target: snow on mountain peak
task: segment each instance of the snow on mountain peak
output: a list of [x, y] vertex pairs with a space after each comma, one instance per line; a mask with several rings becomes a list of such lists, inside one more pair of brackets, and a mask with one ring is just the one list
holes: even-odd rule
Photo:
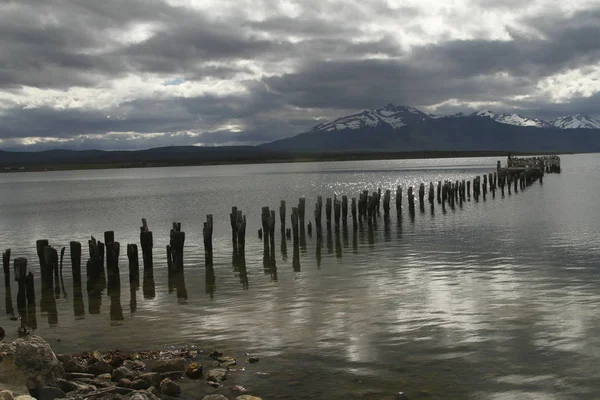
[[556, 127], [563, 129], [600, 129], [600, 121], [597, 120], [585, 114], [579, 113], [578, 114], [565, 116], [557, 118], [551, 121], [550, 124]]
[[406, 106], [396, 105], [389, 103], [383, 107], [372, 110], [365, 110], [361, 112], [342, 117], [331, 121], [320, 124], [312, 128], [311, 131], [337, 131], [347, 129], [357, 129], [369, 127], [386, 126], [390, 127], [394, 129], [406, 125], [431, 119], [428, 115], [415, 108]]
[[543, 127], [552, 127], [549, 123], [540, 119], [534, 118], [528, 118], [516, 113], [507, 113], [497, 114], [489, 110], [483, 110], [472, 113], [470, 116], [483, 117], [487, 117], [499, 123], [518, 126]]

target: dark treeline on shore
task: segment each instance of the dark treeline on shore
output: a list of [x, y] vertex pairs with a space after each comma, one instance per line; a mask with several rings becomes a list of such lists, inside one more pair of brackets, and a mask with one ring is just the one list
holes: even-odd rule
[[[437, 158], [506, 156], [510, 151], [417, 151], [395, 152], [327, 152], [319, 153], [274, 151], [250, 146], [228, 147], [213, 147], [175, 146], [134, 151], [68, 150], [52, 150], [37, 152], [24, 152], [0, 151], [0, 171], [5, 172], [47, 170], [98, 169], [179, 166], [214, 165], [256, 163], [335, 161]], [[511, 152], [516, 155], [533, 153], [519, 152]]]

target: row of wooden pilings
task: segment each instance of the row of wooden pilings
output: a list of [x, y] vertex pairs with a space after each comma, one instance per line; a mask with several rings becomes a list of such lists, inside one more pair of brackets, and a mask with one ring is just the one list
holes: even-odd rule
[[[444, 209], [467, 201], [485, 199], [489, 191], [494, 198], [499, 187], [502, 196], [521, 190], [539, 179], [543, 180], [543, 174], [529, 169], [518, 174], [500, 174], [496, 172], [478, 176], [472, 180], [429, 182], [427, 193], [425, 183], [420, 184], [416, 193], [411, 185], [406, 192], [409, 213], [414, 216], [417, 200], [423, 213], [426, 199], [433, 211], [436, 202]], [[90, 313], [98, 313], [101, 294], [105, 288], [111, 300], [111, 317], [118, 321], [123, 318], [120, 303], [120, 278], [119, 267], [120, 243], [115, 240], [114, 231], [106, 231], [104, 235], [104, 242], [98, 241], [93, 237], [88, 241], [89, 257], [86, 264], [87, 289], [90, 300]], [[347, 227], [350, 212], [354, 232], [365, 219], [370, 226], [380, 213], [382, 203], [384, 218], [390, 218], [391, 189], [382, 193], [381, 188], [371, 194], [366, 190], [350, 201], [347, 196], [327, 198], [325, 202], [325, 221], [329, 233], [332, 225]], [[38, 240], [36, 244], [42, 286], [41, 312], [47, 312], [51, 326], [56, 318], [56, 299], [64, 289], [62, 274], [65, 246], [59, 251], [52, 247], [47, 240]], [[185, 235], [179, 222], [173, 222], [169, 243], [166, 247], [169, 293], [176, 288], [178, 299], [188, 299], [183, 276]], [[305, 228], [306, 216], [306, 198], [300, 198], [297, 206], [291, 208], [291, 229], [286, 226], [286, 202], [282, 200], [279, 207], [281, 237], [293, 241], [293, 267], [297, 272], [300, 268], [298, 247], [306, 246], [306, 229], [312, 238], [312, 220]], [[14, 260], [14, 275], [18, 284], [17, 307], [23, 326], [35, 327], [35, 293], [34, 274], [28, 270], [28, 259], [20, 257]], [[143, 268], [143, 292], [145, 298], [155, 298], [155, 289], [153, 270], [153, 233], [149, 229], [146, 219], [142, 219], [140, 230], [140, 240]], [[246, 216], [236, 207], [232, 207], [230, 218], [234, 262], [245, 275]], [[275, 264], [275, 239], [276, 211], [263, 206], [261, 216], [262, 227], [258, 233], [264, 244], [264, 258], [265, 268]], [[203, 230], [207, 293], [216, 284], [213, 266], [213, 216], [208, 214], [204, 223]], [[82, 307], [82, 278], [81, 274], [82, 256], [82, 244], [73, 240], [69, 246], [74, 288], [75, 307]], [[139, 253], [137, 244], [128, 244], [126, 248], [129, 265], [129, 280], [132, 293], [139, 287], [140, 279]], [[7, 313], [13, 314], [10, 280], [10, 265], [11, 249], [2, 254], [7, 302]], [[322, 220], [323, 198], [318, 195], [314, 208], [314, 220], [318, 242], [322, 237]], [[402, 209], [403, 191], [401, 186], [397, 186], [395, 199], [398, 216]], [[76, 316], [84, 311], [75, 309]]]

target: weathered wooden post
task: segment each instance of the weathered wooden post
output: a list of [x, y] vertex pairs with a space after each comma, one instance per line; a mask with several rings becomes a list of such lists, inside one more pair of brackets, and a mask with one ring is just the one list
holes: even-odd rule
[[130, 285], [134, 286], [135, 288], [139, 287], [139, 257], [137, 244], [127, 244], [127, 252], [129, 271], [129, 279]]
[[[269, 235], [270, 249], [270, 253], [271, 258], [274, 258], [275, 254], [275, 233], [276, 215], [275, 210], [271, 210], [270, 212], [270, 216], [268, 220]], [[301, 230], [305, 230], [303, 226], [301, 226]]]
[[331, 198], [327, 198], [326, 201], [326, 218], [327, 226], [331, 226], [331, 222], [332, 206], [332, 200]]
[[409, 206], [409, 211], [412, 213], [414, 213], [415, 206], [414, 201], [413, 187], [411, 186], [409, 186], [407, 194]]
[[[238, 249], [238, 254], [243, 255], [245, 254], [245, 246], [246, 224], [246, 216], [242, 215], [242, 211], [238, 210], [237, 223], [237, 227]], [[283, 238], [283, 233], [282, 236]]]
[[305, 208], [306, 200], [304, 197], [299, 199], [298, 210], [299, 223], [302, 228], [305, 224]]
[[384, 195], [383, 202], [384, 216], [387, 218], [385, 219], [389, 218], [390, 205], [391, 195], [391, 190], [387, 189], [389, 190], [386, 190]]
[[286, 226], [286, 202], [283, 200], [281, 200], [279, 211], [280, 219], [280, 223], [282, 235], [283, 236], [285, 232]]
[[338, 197], [334, 197], [334, 222], [336, 227], [338, 227], [340, 222], [341, 214], [341, 202], [336, 198]]
[[297, 245], [299, 240], [299, 229], [298, 224], [299, 222], [298, 209], [295, 207], [292, 208], [291, 217], [292, 231], [293, 241], [294, 245]]
[[203, 225], [203, 238], [205, 253], [205, 261], [206, 265], [212, 265], [213, 261], [213, 245], [212, 241], [213, 231], [213, 215], [209, 213], [206, 217], [206, 221]]
[[[185, 239], [185, 232], [181, 232], [181, 223], [173, 222], [172, 228], [170, 232], [170, 248], [171, 264], [173, 268], [173, 273], [178, 274], [183, 273], [184, 268], [183, 259], [183, 255]], [[233, 245], [235, 249], [237, 246], [237, 228], [235, 231], [235, 237]], [[237, 219], [237, 208], [235, 208], [235, 219]], [[230, 214], [230, 223], [232, 218]]]
[[22, 257], [14, 259], [14, 271], [15, 279], [18, 283], [17, 302], [17, 309], [19, 313], [22, 317], [26, 315], [26, 295], [27, 297], [26, 288], [27, 262], [27, 259]]
[[322, 215], [322, 197], [318, 195], [318, 199], [315, 204], [315, 208], [314, 212], [316, 228], [317, 230], [317, 234], [319, 234], [320, 229], [321, 231], [322, 221], [321, 223], [322, 218], [321, 213]]
[[513, 177], [514, 181], [514, 192], [517, 193], [518, 193], [518, 181], [519, 181], [518, 177]]
[[424, 210], [424, 201], [425, 191], [425, 187], [424, 183], [420, 183], [419, 190], [419, 200], [420, 208], [423, 213]]
[[397, 214], [400, 215], [402, 207], [402, 189], [400, 185], [398, 185], [396, 191], [396, 198], [395, 196]]
[[435, 198], [435, 191], [434, 187], [433, 182], [430, 182], [428, 196], [428, 200], [431, 206], [435, 205], [434, 204]]
[[5, 288], [10, 288], [10, 263], [11, 249], [8, 249], [3, 252], [2, 257], [3, 266], [4, 278]]
[[352, 198], [351, 207], [351, 211], [353, 223], [353, 229], [356, 231], [358, 227], [357, 222], [357, 203], [356, 198]]
[[235, 253], [236, 250], [237, 251], [238, 244], [237, 243], [237, 220], [238, 212], [237, 207], [233, 206], [230, 215], [230, 224], [232, 232], [232, 247]]
[[35, 308], [35, 289], [34, 276], [32, 272], [29, 272], [25, 278], [26, 291], [27, 305], [28, 309], [31, 307]]
[[8, 315], [13, 316], [14, 314], [14, 310], [12, 300], [12, 295], [10, 279], [10, 262], [11, 250], [9, 249], [5, 251], [4, 250], [2, 258], [5, 282], [5, 308]]
[[345, 194], [343, 197], [342, 195], [342, 222], [345, 227], [347, 225], [348, 207], [348, 198]]
[[442, 181], [438, 181], [437, 186], [437, 200], [438, 204], [441, 204], [442, 202]]
[[153, 235], [151, 231], [149, 231], [148, 225], [146, 219], [142, 217], [142, 227], [140, 227], [140, 240], [142, 252], [143, 266], [145, 271], [148, 270], [153, 270]]
[[120, 294], [120, 276], [118, 262], [119, 257], [120, 253], [120, 243], [114, 241], [107, 244], [106, 249], [107, 253], [107, 293], [111, 298], [117, 294], [121, 295]]

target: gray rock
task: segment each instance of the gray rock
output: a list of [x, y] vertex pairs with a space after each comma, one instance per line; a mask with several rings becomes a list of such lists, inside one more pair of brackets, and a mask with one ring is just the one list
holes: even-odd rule
[[242, 395], [237, 397], [236, 396], [236, 400], [263, 400], [259, 397], [248, 395]]
[[118, 356], [114, 356], [110, 362], [110, 365], [114, 368], [118, 368], [124, 365], [124, 361], [122, 357]]
[[169, 372], [162, 373], [160, 374], [161, 378], [161, 381], [166, 378], [168, 378], [172, 380], [178, 380], [182, 378], [183, 376], [183, 372], [181, 371], [171, 371]]
[[180, 395], [181, 393], [181, 389], [178, 384], [174, 382], [171, 379], [167, 378], [160, 383], [160, 389], [161, 393], [170, 396], [175, 397]]
[[219, 363], [221, 367], [227, 367], [231, 366], [236, 365], [236, 359], [232, 357], [218, 357], [217, 360]]
[[104, 361], [98, 361], [88, 367], [88, 372], [92, 374], [96, 375], [107, 374], [105, 373], [111, 374], [113, 370], [113, 369], [109, 364]]
[[122, 379], [125, 378], [130, 380], [134, 380], [139, 374], [140, 373], [135, 373], [125, 367], [118, 367], [112, 371], [111, 378], [113, 381], [117, 382]]
[[73, 358], [72, 358], [63, 363], [63, 364], [65, 371], [71, 373], [86, 373], [88, 372], [88, 368], [87, 364], [82, 361], [79, 361]]
[[142, 390], [140, 391], [136, 391], [130, 394], [129, 399], [132, 400], [159, 400], [159, 398], [154, 393], [149, 390]]
[[128, 360], [124, 362], [123, 366], [133, 371], [142, 371], [145, 369], [145, 365], [142, 361], [138, 360]]
[[193, 379], [201, 379], [203, 376], [203, 366], [200, 364], [193, 362], [195, 363], [192, 363], [187, 366], [185, 374], [188, 378]]
[[229, 400], [224, 395], [220, 394], [212, 394], [203, 397], [202, 400]]
[[52, 400], [65, 398], [66, 396], [65, 392], [56, 387], [44, 387], [37, 389], [37, 394], [36, 398], [39, 400]]
[[88, 378], [89, 379], [93, 379], [94, 377], [94, 375], [93, 374], [83, 373], [78, 373], [74, 372], [72, 373], [68, 373], [66, 374], [66, 378], [69, 380], [80, 379], [84, 379]]
[[174, 359], [158, 360], [152, 368], [152, 372], [156, 372], [163, 373], [175, 371], [184, 371], [185, 367], [183, 358], [172, 358]]
[[116, 384], [120, 387], [129, 388], [131, 388], [132, 381], [126, 378], [121, 378], [118, 382], [118, 384]]
[[146, 373], [138, 376], [137, 379], [139, 379], [143, 380], [148, 383], [149, 386], [159, 387], [161, 381], [162, 381], [161, 377], [159, 373]]
[[97, 379], [81, 378], [76, 380], [76, 382], [94, 386], [99, 389], [106, 388], [114, 387], [115, 383], [111, 381]]
[[141, 379], [137, 379], [133, 381], [132, 380], [130, 387], [131, 389], [136, 390], [146, 390], [150, 387], [151, 387], [147, 381]]
[[259, 362], [259, 358], [257, 357], [250, 357], [248, 360], [249, 363], [255, 363]]
[[8, 390], [3, 390], [1, 391], [0, 392], [0, 400], [14, 400], [14, 397], [12, 392]]
[[74, 381], [70, 381], [62, 379], [57, 380], [57, 387], [64, 392], [67, 393], [78, 390], [87, 391], [93, 391], [97, 389], [95, 386]]
[[73, 358], [70, 355], [66, 354], [56, 354], [57, 359], [64, 364], [67, 362]]
[[33, 390], [56, 383], [57, 379], [64, 378], [65, 374], [63, 367], [56, 357], [49, 344], [40, 337], [33, 335], [29, 335], [10, 341], [0, 343], [0, 381], [10, 390], [14, 392], [27, 393], [27, 390]]
[[205, 380], [215, 382], [219, 383], [227, 379], [227, 370], [222, 368], [216, 368], [209, 371], [207, 376]]
[[23, 395], [15, 397], [15, 400], [37, 400], [33, 397], [28, 395]]

